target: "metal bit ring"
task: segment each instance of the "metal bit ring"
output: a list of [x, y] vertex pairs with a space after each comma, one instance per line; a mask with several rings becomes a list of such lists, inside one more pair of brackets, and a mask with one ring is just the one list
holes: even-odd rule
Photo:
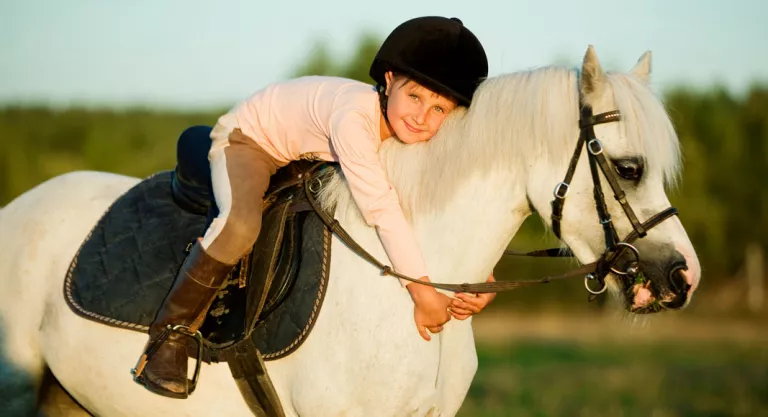
[[[616, 269], [611, 264], [609, 267], [610, 271], [618, 275], [626, 276], [631, 274], [633, 269], [636, 270], [636, 266], [640, 261], [639, 251], [632, 245], [628, 243], [624, 242], [620, 242], [615, 245], [616, 247], [623, 246], [628, 248], [635, 254], [636, 261], [631, 264], [627, 271], [620, 271]], [[636, 275], [636, 271], [634, 272]]]
[[595, 281], [597, 280], [595, 275], [591, 273], [586, 275], [584, 279], [584, 283], [586, 290], [590, 293], [594, 295], [598, 295], [604, 293], [607, 289], [607, 284], [604, 280], [602, 283], [602, 287], [598, 290], [594, 290], [590, 287], [589, 282], [591, 281]]

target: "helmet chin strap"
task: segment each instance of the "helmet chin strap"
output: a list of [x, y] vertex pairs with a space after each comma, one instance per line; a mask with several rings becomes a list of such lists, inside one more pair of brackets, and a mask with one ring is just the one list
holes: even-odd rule
[[375, 88], [379, 95], [379, 102], [381, 109], [382, 114], [385, 120], [388, 124], [390, 123], [388, 117], [387, 113], [388, 97], [385, 92], [386, 87], [381, 85], [377, 83]]

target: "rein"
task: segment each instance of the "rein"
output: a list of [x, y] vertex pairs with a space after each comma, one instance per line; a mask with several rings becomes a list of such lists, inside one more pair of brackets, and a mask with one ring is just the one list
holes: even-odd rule
[[[593, 182], [593, 191], [597, 212], [605, 233], [606, 250], [596, 261], [559, 275], [549, 276], [535, 280], [452, 284], [430, 282], [403, 275], [395, 271], [392, 267], [381, 262], [354, 241], [336, 219], [322, 208], [315, 198], [314, 181], [322, 185], [322, 180], [311, 174], [326, 163], [321, 162], [312, 166], [303, 176], [304, 188], [308, 201], [323, 223], [343, 242], [355, 253], [378, 268], [382, 274], [435, 288], [454, 292], [493, 293], [508, 291], [526, 286], [536, 285], [583, 275], [586, 290], [594, 296], [603, 293], [608, 288], [604, 278], [611, 272], [620, 275], [634, 277], [639, 273], [640, 253], [632, 244], [638, 238], [645, 237], [648, 231], [670, 217], [678, 214], [677, 208], [669, 207], [641, 223], [630, 206], [615, 174], [611, 169], [600, 142], [595, 136], [594, 126], [599, 124], [617, 122], [622, 119], [618, 109], [593, 116], [591, 107], [583, 106], [579, 120], [580, 134], [564, 180], [555, 187], [551, 204], [552, 210], [552, 228], [557, 238], [561, 240], [561, 224], [564, 205], [583, 147], [587, 148]], [[598, 170], [603, 173], [629, 221], [634, 229], [624, 240], [620, 240], [607, 209]], [[503, 255], [514, 256], [551, 257], [574, 257], [573, 253], [568, 249], [553, 248], [524, 253], [515, 251], [505, 250]], [[616, 269], [617, 262], [627, 250], [635, 257], [624, 270]], [[590, 282], [598, 282], [601, 287], [596, 290], [591, 287]]]
[[[316, 177], [312, 177], [312, 173], [325, 163], [320, 163], [313, 166], [304, 176], [304, 187], [309, 203], [325, 225], [333, 233], [355, 253], [378, 268], [382, 274], [436, 288], [456, 292], [494, 293], [512, 290], [524, 286], [545, 283], [556, 280], [582, 275], [594, 271], [596, 263], [588, 264], [562, 275], [547, 277], [533, 281], [503, 281], [480, 283], [471, 283], [453, 284], [429, 282], [407, 276], [394, 271], [392, 267], [382, 263], [352, 239], [343, 227], [321, 207], [315, 198], [311, 180], [321, 181]], [[547, 255], [535, 255], [539, 252], [546, 253], [553, 250], [542, 250], [523, 255], [532, 256], [549, 256]]]

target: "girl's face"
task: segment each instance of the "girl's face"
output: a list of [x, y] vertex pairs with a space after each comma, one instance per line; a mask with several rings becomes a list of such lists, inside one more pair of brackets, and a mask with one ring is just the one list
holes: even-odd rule
[[450, 98], [442, 96], [411, 80], [396, 76], [391, 71], [385, 74], [387, 84], [385, 93], [388, 97], [387, 110], [387, 116], [392, 132], [401, 141], [409, 144], [429, 140], [435, 135], [447, 115], [457, 106], [457, 102]]

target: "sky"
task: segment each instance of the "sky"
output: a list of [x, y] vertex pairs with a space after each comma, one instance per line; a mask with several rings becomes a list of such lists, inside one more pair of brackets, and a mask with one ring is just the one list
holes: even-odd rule
[[486, 47], [491, 76], [554, 64], [579, 65], [588, 45], [593, 44], [605, 69], [628, 71], [646, 49], [652, 51], [652, 87], [660, 92], [677, 85], [700, 89], [720, 84], [738, 95], [757, 82], [768, 86], [768, 0], [679, 0], [551, 1], [391, 0], [375, 2], [344, 0], [211, 0], [0, 0], [0, 105], [22, 104], [203, 109], [232, 105], [270, 83], [285, 79], [301, 64], [317, 40], [326, 40], [335, 54], [345, 57], [363, 33], [370, 32], [382, 38], [401, 22], [422, 15], [458, 16]]

